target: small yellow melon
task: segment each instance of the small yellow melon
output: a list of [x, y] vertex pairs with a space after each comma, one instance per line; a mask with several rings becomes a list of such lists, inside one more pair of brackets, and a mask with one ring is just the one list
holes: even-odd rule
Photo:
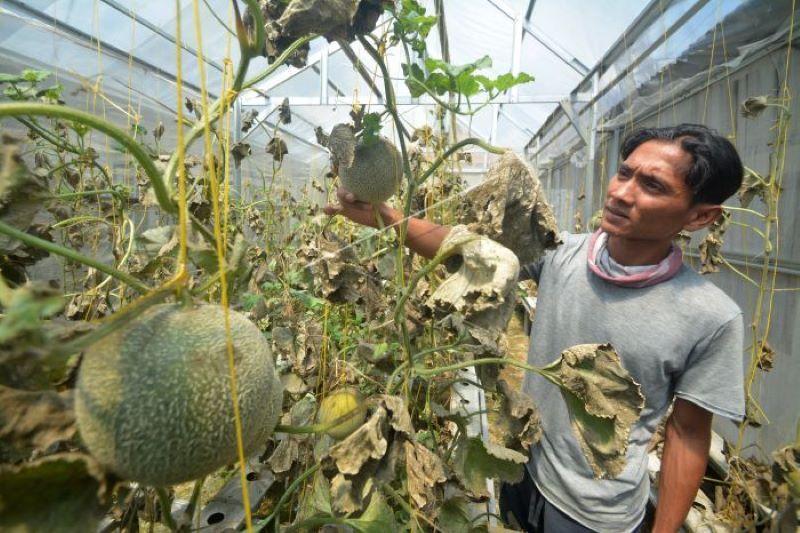
[[324, 431], [335, 440], [342, 440], [351, 434], [363, 424], [366, 419], [367, 411], [365, 402], [361, 394], [357, 389], [350, 387], [343, 387], [330, 392], [321, 402], [318, 414], [318, 422], [324, 425], [333, 424], [338, 420], [342, 421]]

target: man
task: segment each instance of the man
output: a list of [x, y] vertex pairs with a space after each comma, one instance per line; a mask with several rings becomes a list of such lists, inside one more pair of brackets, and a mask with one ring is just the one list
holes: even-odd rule
[[[640, 530], [648, 498], [647, 445], [655, 429], [672, 404], [672, 412], [667, 421], [654, 532], [676, 531], [683, 522], [706, 469], [713, 413], [739, 421], [744, 413], [742, 366], [743, 330], [741, 309], [719, 289], [682, 264], [680, 249], [672, 241], [681, 230], [694, 231], [707, 227], [721, 215], [721, 204], [740, 188], [744, 167], [731, 143], [703, 126], [682, 125], [675, 127], [636, 130], [623, 143], [620, 168], [609, 184], [600, 230], [591, 235], [565, 235], [564, 244], [536, 263], [522, 267], [522, 276], [538, 281], [538, 300], [528, 361], [540, 365], [551, 361], [564, 349], [575, 344], [611, 342], [619, 354], [623, 365], [641, 386], [646, 402], [639, 421], [631, 430], [625, 470], [615, 479], [596, 480], [573, 433], [564, 401], [540, 377], [527, 374], [522, 389], [533, 396], [542, 417], [544, 437], [532, 450], [525, 481], [501, 490], [501, 511], [528, 531], [563, 532], [609, 531], [624, 532]], [[432, 258], [449, 229], [417, 219], [410, 221], [406, 245], [423, 255]], [[340, 205], [325, 208], [329, 214], [340, 213], [361, 224], [374, 225], [371, 207], [356, 201], [349, 192], [339, 190]], [[387, 225], [400, 221], [401, 214], [385, 205], [377, 206]]]

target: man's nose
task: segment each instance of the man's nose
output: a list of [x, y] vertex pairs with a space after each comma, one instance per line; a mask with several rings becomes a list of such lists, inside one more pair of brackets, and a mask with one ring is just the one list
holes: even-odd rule
[[613, 183], [608, 192], [609, 196], [618, 202], [628, 204], [632, 202], [635, 191], [635, 186], [634, 181], [632, 178], [624, 180], [620, 180], [615, 176]]

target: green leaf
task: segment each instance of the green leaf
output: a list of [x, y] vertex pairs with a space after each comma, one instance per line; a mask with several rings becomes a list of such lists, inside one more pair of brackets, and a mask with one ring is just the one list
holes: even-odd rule
[[62, 94], [64, 88], [62, 84], [59, 83], [48, 88], [40, 90], [36, 93], [36, 96], [50, 101], [57, 102], [60, 98]]
[[495, 88], [495, 82], [491, 79], [483, 75], [475, 75], [474, 78], [482, 86], [484, 91], [490, 91]]
[[461, 440], [453, 466], [457, 475], [467, 490], [478, 496], [488, 497], [486, 478], [497, 479], [511, 483], [517, 483], [522, 479], [524, 472], [524, 466], [529, 459], [526, 455], [507, 448], [489, 443], [484, 443], [480, 437], [472, 437]]
[[436, 94], [440, 96], [456, 90], [456, 87], [451, 78], [447, 75], [436, 72], [433, 72], [428, 78], [425, 83], [429, 89], [433, 90]]
[[510, 73], [503, 74], [497, 77], [494, 83], [495, 88], [501, 92], [506, 91], [517, 85], [530, 82], [534, 80], [533, 76], [523, 72], [515, 76]]
[[456, 88], [458, 92], [467, 97], [473, 96], [482, 90], [481, 84], [471, 75], [467, 73], [463, 73], [456, 78]]
[[0, 83], [17, 83], [25, 80], [21, 75], [17, 75], [5, 73], [0, 73]]
[[367, 508], [359, 518], [355, 519], [347, 519], [346, 523], [362, 533], [385, 533], [394, 531], [398, 531], [398, 525], [395, 520], [393, 510], [389, 507], [384, 498], [377, 490], [372, 496], [369, 504]]
[[376, 112], [364, 114], [363, 121], [363, 141], [365, 145], [370, 145], [377, 141], [378, 139], [381, 128], [381, 114]]
[[105, 488], [103, 471], [88, 455], [76, 453], [66, 453], [51, 456], [19, 466], [0, 466], [0, 530], [22, 533], [47, 531], [53, 533], [83, 531], [94, 531], [105, 509], [98, 496]]
[[22, 71], [22, 78], [26, 81], [36, 84], [48, 78], [51, 74], [51, 72], [44, 70], [26, 69]]
[[424, 87], [420, 82], [424, 82], [425, 76], [420, 66], [416, 64], [403, 64], [402, 67], [403, 72], [406, 78], [406, 84], [410, 92], [412, 97], [418, 97], [425, 93], [426, 91]]
[[445, 533], [470, 533], [472, 530], [471, 526], [472, 522], [469, 511], [468, 502], [466, 498], [462, 496], [457, 496], [444, 501], [441, 506], [437, 518], [437, 526]]

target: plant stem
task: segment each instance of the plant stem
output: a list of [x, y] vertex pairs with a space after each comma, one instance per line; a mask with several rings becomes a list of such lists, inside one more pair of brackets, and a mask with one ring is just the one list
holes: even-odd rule
[[477, 145], [489, 152], [497, 154], [503, 154], [507, 152], [507, 150], [503, 148], [491, 145], [478, 138], [467, 138], [453, 145], [437, 158], [431, 166], [417, 181], [417, 185], [420, 185], [430, 177], [442, 163], [454, 153], [463, 147], [469, 145]]
[[474, 366], [489, 364], [501, 364], [514, 366], [540, 375], [552, 383], [560, 387], [563, 385], [555, 375], [544, 368], [531, 365], [516, 360], [505, 358], [482, 358], [468, 361], [464, 361], [450, 365], [432, 368], [423, 368], [418, 366], [414, 368], [414, 373], [422, 377], [431, 377], [440, 374]]
[[[276, 70], [301, 46], [313, 39], [317, 35], [310, 35], [294, 41], [266, 70], [250, 79], [242, 82], [238, 78], [243, 78], [248, 66], [240, 62], [237, 71], [237, 82], [242, 83], [240, 87], [235, 86], [231, 89], [235, 98], [231, 98], [227, 95], [221, 95], [216, 102], [209, 107], [208, 112], [210, 114], [209, 125], [213, 125], [222, 115], [225, 110], [231, 105], [240, 92], [251, 87], [269, 76]], [[184, 149], [186, 150], [203, 134], [205, 121], [201, 120], [196, 122], [185, 138]], [[177, 168], [178, 160], [177, 150], [171, 156], [163, 175], [163, 182], [171, 189], [171, 182]]]
[[304, 481], [309, 477], [317, 472], [323, 466], [319, 463], [316, 463], [311, 467], [297, 477], [292, 482], [283, 493], [276, 504], [274, 509], [269, 516], [254, 526], [254, 531], [260, 531], [273, 520], [278, 524], [280, 511], [282, 506]]
[[93, 268], [110, 276], [130, 286], [141, 293], [145, 293], [151, 289], [148, 286], [130, 275], [102, 263], [94, 259], [54, 243], [34, 236], [17, 229], [0, 221], [0, 233], [7, 235], [24, 243], [67, 258]]
[[108, 122], [88, 113], [64, 106], [33, 103], [5, 103], [0, 105], [0, 117], [26, 115], [54, 117], [78, 122], [104, 133], [117, 141], [130, 152], [132, 156], [136, 159], [149, 178], [159, 204], [164, 211], [171, 213], [175, 213], [177, 209], [170, 197], [163, 181], [151, 158], [144, 150], [141, 145], [119, 128]]
[[155, 491], [159, 501], [161, 509], [161, 522], [172, 531], [177, 531], [177, 525], [171, 515], [171, 508], [169, 496], [163, 487], [155, 487]]

